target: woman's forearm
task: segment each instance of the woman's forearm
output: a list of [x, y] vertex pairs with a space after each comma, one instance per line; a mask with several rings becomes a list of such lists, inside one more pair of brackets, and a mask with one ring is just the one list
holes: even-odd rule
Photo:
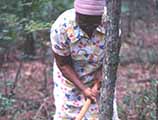
[[86, 87], [79, 78], [75, 71], [74, 70], [71, 66], [72, 65], [67, 64], [62, 66], [58, 65], [59, 68], [62, 72], [63, 76], [69, 80], [77, 87], [82, 91], [85, 91], [83, 90], [87, 88]]
[[70, 81], [78, 88], [82, 91], [86, 88], [86, 87], [79, 78], [77, 74], [73, 68], [72, 66], [73, 64], [71, 58], [71, 56], [60, 56], [54, 52], [54, 56], [58, 67], [62, 73], [65, 78], [66, 78]]

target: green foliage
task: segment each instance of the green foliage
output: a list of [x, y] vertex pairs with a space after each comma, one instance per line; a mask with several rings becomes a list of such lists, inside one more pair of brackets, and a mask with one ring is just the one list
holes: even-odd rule
[[54, 6], [60, 11], [64, 11], [66, 9], [72, 8], [73, 6], [73, 4], [74, 0], [67, 0], [61, 1], [57, 0], [53, 0], [53, 6]]
[[129, 106], [130, 104], [131, 96], [128, 95], [124, 97], [123, 102], [125, 104]]
[[138, 111], [140, 118], [141, 119], [143, 119], [144, 115], [147, 119], [154, 120], [156, 120], [156, 103], [155, 103], [157, 96], [157, 92], [158, 92], [156, 88], [156, 86], [158, 83], [158, 81], [156, 80], [152, 80], [151, 84], [151, 88], [150, 89], [146, 89], [142, 92], [140, 94], [140, 98], [139, 98], [137, 103], [138, 103], [137, 111]]
[[127, 2], [123, 2], [121, 6], [121, 12], [124, 13], [128, 13], [129, 11], [129, 6]]
[[25, 27], [25, 30], [29, 32], [31, 32], [44, 29], [49, 28], [50, 28], [51, 24], [46, 22], [44, 22], [32, 21], [34, 20], [30, 21], [29, 22]]
[[26, 32], [30, 32], [43, 29], [47, 29], [50, 27], [51, 21], [56, 19], [59, 14], [65, 10], [73, 7], [73, 0], [65, 0], [63, 1], [57, 0], [15, 0], [1, 0], [0, 5], [0, 44], [7, 44], [12, 42], [16, 40], [20, 36], [24, 34]]
[[4, 116], [2, 115], [6, 113], [4, 112], [6, 111], [12, 107], [15, 102], [15, 100], [10, 98], [5, 97], [1, 92], [0, 95], [0, 116]]
[[[147, 88], [139, 92], [135, 91], [133, 91], [124, 97], [124, 98], [123, 102], [126, 107], [122, 108], [124, 107], [119, 106], [119, 112], [124, 119], [125, 115], [127, 118], [128, 111], [133, 110], [134, 110], [137, 115], [138, 115], [138, 119], [141, 120], [156, 120], [156, 103], [155, 103], [157, 95], [156, 84], [157, 86], [158, 82], [157, 80], [152, 80], [152, 81], [149, 88]], [[127, 110], [124, 109], [126, 108]]]
[[7, 14], [1, 14], [0, 16], [0, 20], [1, 24], [0, 25], [2, 29], [0, 31], [0, 40], [1, 44], [3, 42], [10, 42], [14, 40], [15, 40], [18, 26], [18, 22], [16, 21], [18, 21], [18, 17], [16, 15], [12, 14], [11, 14], [5, 13]]
[[67, 0], [61, 1], [57, 0], [53, 0], [52, 4], [54, 8], [55, 9], [53, 9], [55, 14], [53, 15], [54, 17], [52, 18], [56, 19], [57, 18], [59, 14], [61, 14], [64, 10], [69, 9], [73, 7], [73, 4], [74, 0]]

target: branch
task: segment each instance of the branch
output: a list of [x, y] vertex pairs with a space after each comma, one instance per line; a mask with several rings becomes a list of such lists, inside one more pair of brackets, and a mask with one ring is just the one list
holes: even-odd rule
[[20, 64], [17, 71], [14, 82], [11, 92], [13, 93], [18, 81], [18, 79], [22, 66], [22, 62], [20, 60]]
[[47, 115], [49, 115], [49, 111], [48, 113], [46, 106], [47, 102], [49, 99], [49, 97], [45, 98], [43, 102], [36, 113], [33, 119], [33, 120], [37, 120], [40, 113], [43, 108], [46, 110]]

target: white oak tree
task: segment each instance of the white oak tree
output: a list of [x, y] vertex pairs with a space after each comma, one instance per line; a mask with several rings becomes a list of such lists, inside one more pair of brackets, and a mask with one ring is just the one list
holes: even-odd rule
[[105, 41], [106, 41], [105, 61], [104, 67], [104, 71], [105, 75], [104, 74], [104, 79], [101, 84], [101, 92], [99, 106], [99, 111], [100, 115], [99, 116], [99, 120], [112, 120], [113, 112], [113, 102], [115, 89], [115, 85], [117, 76], [116, 76], [118, 64], [119, 64], [119, 54], [121, 43], [119, 35], [119, 22], [120, 16], [121, 0], [108, 0], [106, 1], [107, 9], [107, 24], [105, 25], [106, 33]]

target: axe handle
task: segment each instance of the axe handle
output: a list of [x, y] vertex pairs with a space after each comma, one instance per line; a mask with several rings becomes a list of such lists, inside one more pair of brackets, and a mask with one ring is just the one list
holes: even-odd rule
[[[87, 99], [84, 104], [80, 111], [75, 120], [82, 120], [82, 119], [88, 110], [90, 106], [92, 101], [90, 100], [92, 99], [87, 98]], [[94, 88], [98, 88], [98, 86], [99, 82], [96, 82], [93, 87], [92, 90]]]
[[84, 104], [81, 110], [80, 111], [80, 112], [77, 116], [75, 120], [82, 120], [82, 119], [87, 111], [88, 111], [88, 109], [91, 104], [91, 99], [88, 98]]

